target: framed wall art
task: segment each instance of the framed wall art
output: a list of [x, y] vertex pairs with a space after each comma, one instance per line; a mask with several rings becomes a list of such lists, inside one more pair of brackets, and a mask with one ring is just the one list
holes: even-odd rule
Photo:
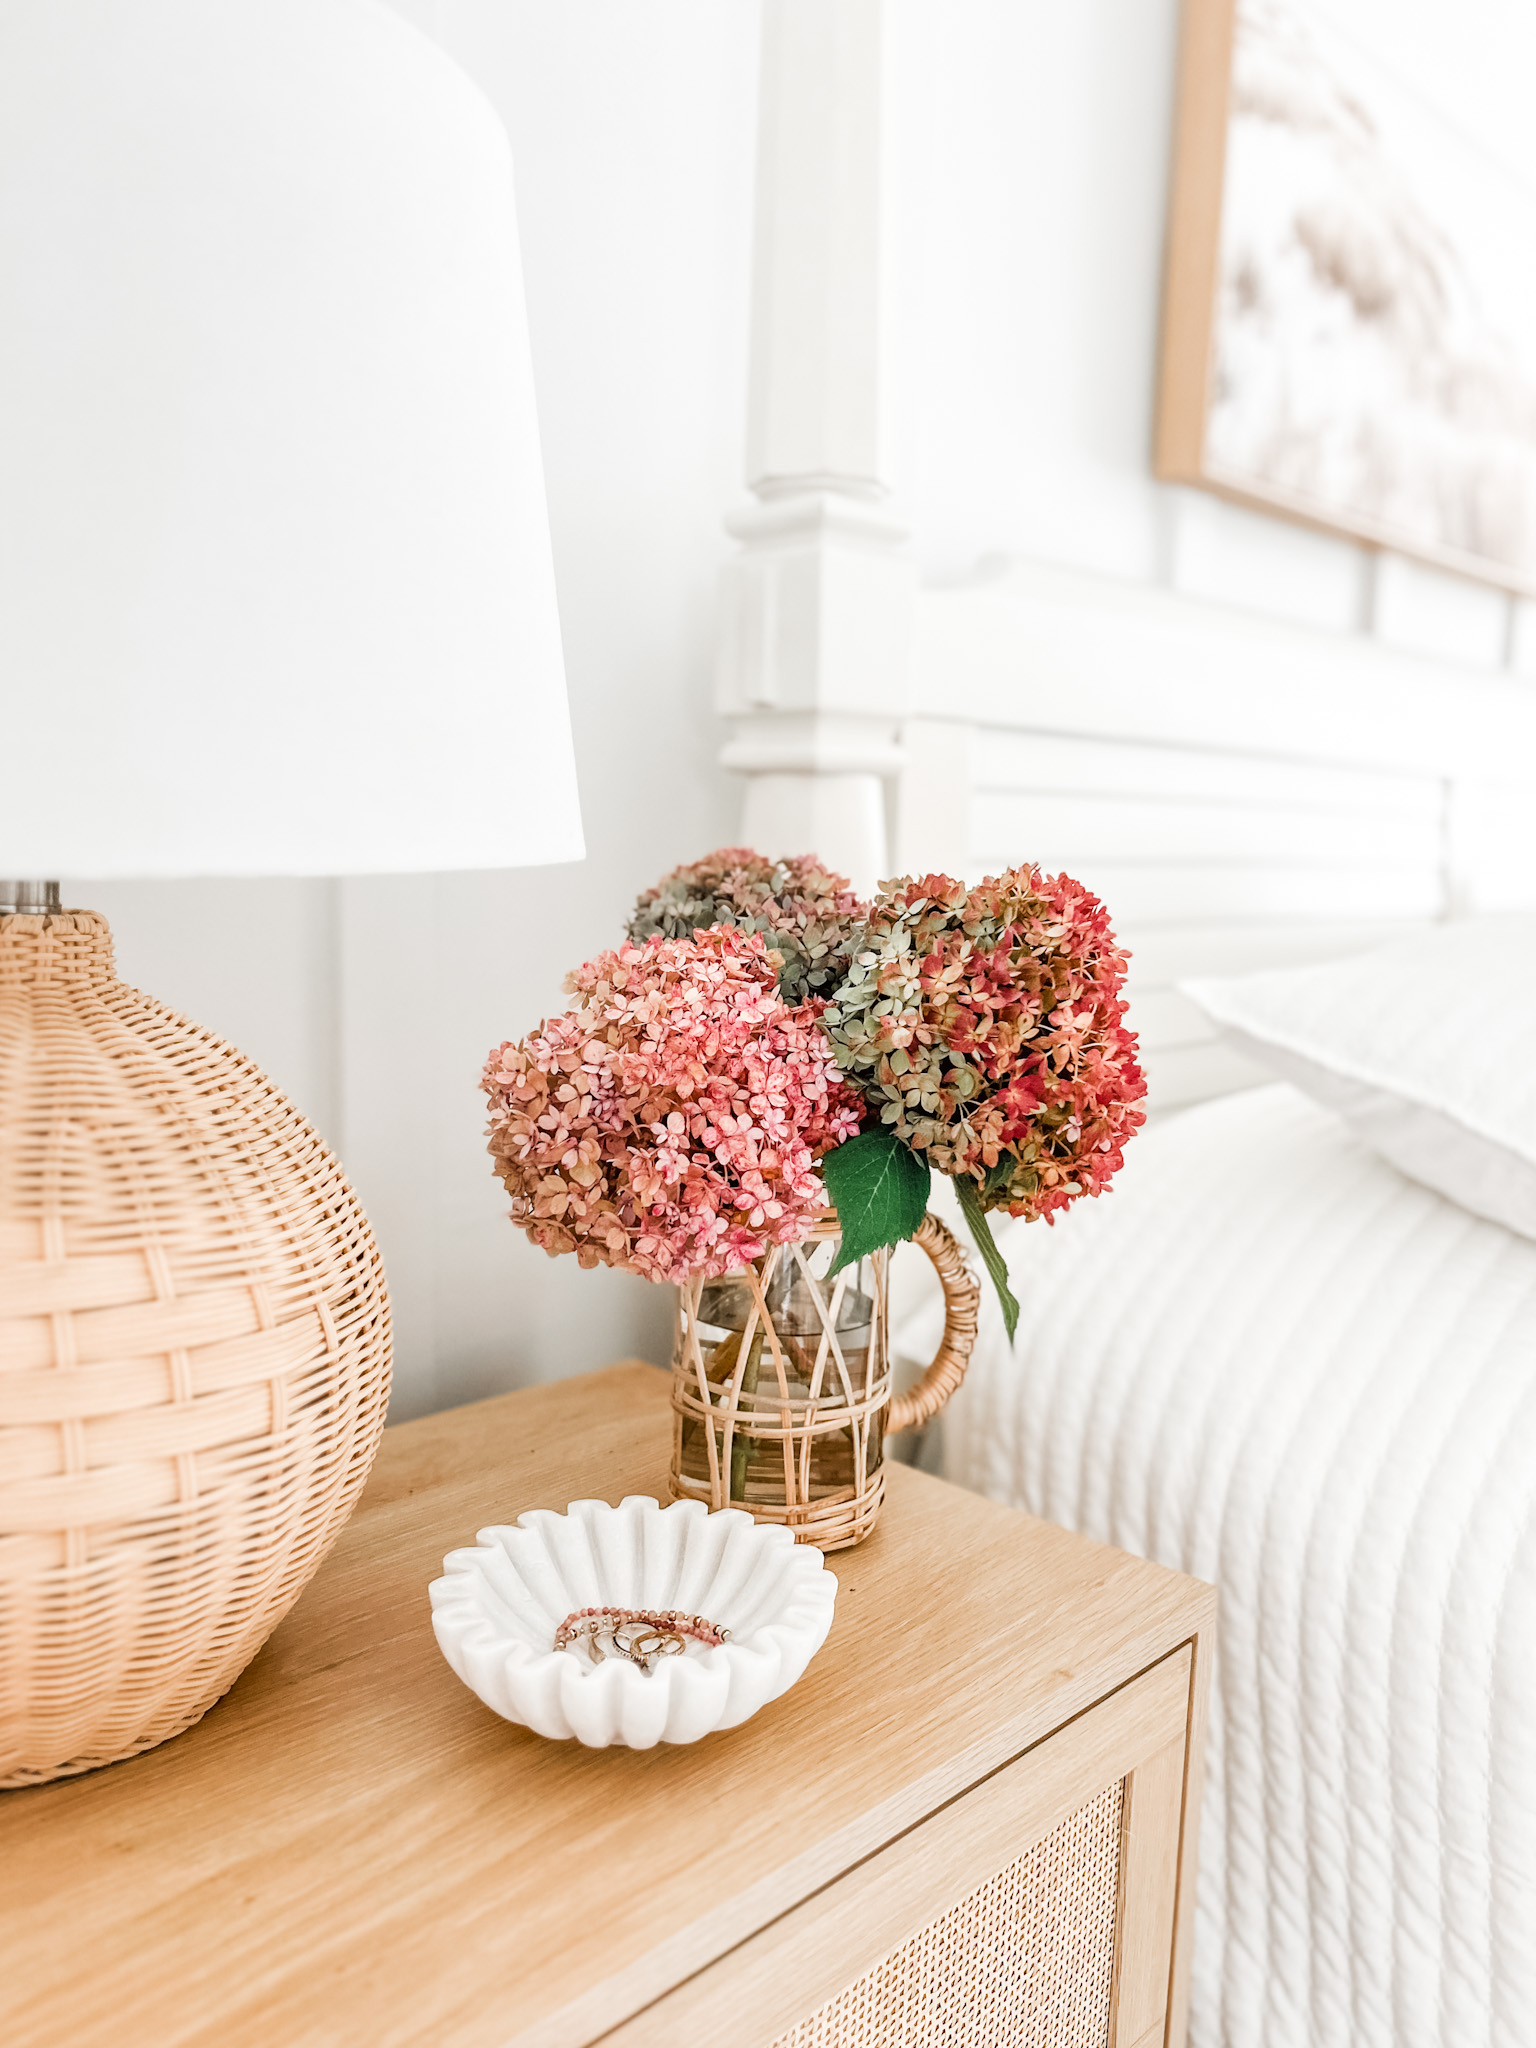
[[1536, 124], [1529, 111], [1536, 70], [1536, 11], [1516, 0], [1186, 0], [1166, 268], [1156, 473], [1520, 591], [1536, 592]]

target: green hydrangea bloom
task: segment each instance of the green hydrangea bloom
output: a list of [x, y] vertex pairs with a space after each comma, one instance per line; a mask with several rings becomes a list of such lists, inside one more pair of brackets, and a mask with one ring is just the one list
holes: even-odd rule
[[776, 968], [781, 995], [792, 1004], [832, 994], [848, 970], [851, 944], [869, 910], [845, 878], [828, 871], [813, 855], [772, 861], [746, 848], [724, 848], [671, 872], [639, 898], [626, 927], [629, 938], [638, 944], [658, 935], [668, 938], [691, 937], [695, 931], [721, 926], [762, 933]]

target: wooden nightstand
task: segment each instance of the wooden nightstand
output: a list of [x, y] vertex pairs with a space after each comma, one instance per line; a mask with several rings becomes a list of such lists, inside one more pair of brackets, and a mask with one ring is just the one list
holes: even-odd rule
[[[319, 1576], [230, 1695], [194, 1730], [144, 1757], [49, 1787], [0, 1794], [0, 2036], [10, 2048], [514, 2048], [710, 2048], [928, 2048], [963, 2040], [977, 2048], [1144, 2048], [1183, 2040], [1201, 1744], [1215, 1597], [1207, 1587], [897, 1467], [876, 1535], [831, 1561], [841, 1583], [833, 1634], [799, 1686], [742, 1728], [683, 1749], [593, 1752], [540, 1740], [495, 1718], [451, 1676], [431, 1638], [425, 1589], [445, 1551], [529, 1507], [665, 1491], [670, 1428], [667, 1377], [629, 1365], [392, 1429], [358, 1511]], [[943, 2030], [944, 2000], [969, 2014], [966, 2032]]]

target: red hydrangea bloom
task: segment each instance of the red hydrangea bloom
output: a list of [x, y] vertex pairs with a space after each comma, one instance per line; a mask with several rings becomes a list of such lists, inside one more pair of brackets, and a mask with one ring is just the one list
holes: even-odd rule
[[607, 1263], [670, 1282], [740, 1270], [774, 1244], [801, 1240], [827, 1204], [815, 1161], [858, 1129], [862, 1103], [838, 1073], [818, 1024], [820, 1001], [792, 1007], [781, 998], [762, 935], [719, 927], [603, 953], [568, 978], [578, 1003], [521, 1041], [505, 1043], [489, 1057], [481, 1082], [490, 1100], [489, 1148], [512, 1199], [512, 1218], [550, 1254], [574, 1250], [583, 1266]]
[[982, 1208], [1047, 1219], [1082, 1194], [1098, 1194], [1123, 1163], [1123, 1143], [1144, 1121], [1145, 1083], [1122, 997], [1126, 965], [1099, 899], [1072, 878], [1021, 865], [970, 889], [943, 874], [899, 881], [881, 892], [845, 982], [822, 1020], [839, 1065], [890, 1127], [937, 1170], [975, 1181]]

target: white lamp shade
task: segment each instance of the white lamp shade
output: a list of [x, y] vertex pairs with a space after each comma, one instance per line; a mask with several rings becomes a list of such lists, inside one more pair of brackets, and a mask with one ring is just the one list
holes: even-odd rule
[[0, 29], [0, 873], [33, 877], [353, 873], [484, 868], [580, 858], [582, 852], [506, 136], [478, 89], [427, 40], [373, 0], [5, 0]]

